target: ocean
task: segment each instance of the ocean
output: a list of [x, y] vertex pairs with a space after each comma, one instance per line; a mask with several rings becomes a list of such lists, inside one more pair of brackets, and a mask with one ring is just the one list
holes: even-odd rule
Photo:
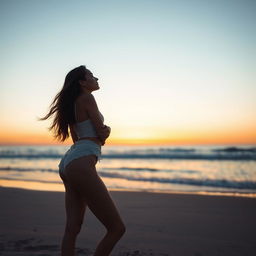
[[[172, 146], [113, 146], [107, 145], [102, 147], [102, 159], [96, 166], [99, 175], [110, 190], [122, 190], [135, 191], [189, 193], [243, 196], [256, 197], [256, 149], [255, 145], [232, 146], [224, 145]], [[58, 165], [61, 158], [70, 146], [65, 145], [35, 146], [0, 146], [0, 186], [51, 191], [64, 191], [64, 187], [58, 173]]]

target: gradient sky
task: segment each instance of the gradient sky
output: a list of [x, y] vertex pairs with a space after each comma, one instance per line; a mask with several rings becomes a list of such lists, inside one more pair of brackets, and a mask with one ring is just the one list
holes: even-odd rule
[[256, 19], [256, 1], [236, 0], [199, 1], [189, 0], [166, 1], [162, 0], [124, 1], [74, 1], [0, 0], [0, 57], [0, 115], [1, 119], [0, 144], [27, 143], [54, 143], [52, 134], [47, 130], [52, 120], [44, 121], [37, 121], [37, 117], [45, 116], [54, 97], [62, 87], [66, 73], [78, 65], [86, 65], [99, 79], [100, 90], [93, 93], [105, 118], [105, 123], [113, 128], [108, 144], [129, 143], [192, 144], [228, 144], [256, 143], [256, 35], [255, 31]]

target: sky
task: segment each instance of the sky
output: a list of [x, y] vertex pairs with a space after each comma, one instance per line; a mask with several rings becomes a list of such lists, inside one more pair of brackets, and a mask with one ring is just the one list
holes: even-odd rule
[[[256, 144], [256, 30], [256, 1], [242, 0], [218, 0], [214, 1], [196, 0], [173, 0], [87, 1], [76, 1], [0, 0], [0, 118], [0, 144], [59, 144], [48, 129], [53, 119], [38, 122], [37, 118], [45, 116], [54, 97], [62, 88], [66, 74], [72, 69], [84, 64], [99, 80], [100, 89], [93, 93], [106, 124], [111, 127], [111, 135], [107, 141], [108, 145], [133, 144], [185, 144]], [[64, 144], [72, 143], [70, 138]]]

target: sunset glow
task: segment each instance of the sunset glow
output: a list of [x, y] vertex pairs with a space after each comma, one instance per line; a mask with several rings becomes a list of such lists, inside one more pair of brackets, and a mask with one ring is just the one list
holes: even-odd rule
[[[221, 2], [185, 1], [110, 1], [106, 4], [98, 1], [79, 1], [75, 4], [67, 1], [28, 1], [4, 1], [0, 3], [1, 37], [0, 115], [1, 119], [0, 144], [62, 144], [53, 139], [53, 135], [48, 129], [52, 120], [42, 121], [36, 120], [48, 112], [50, 103], [62, 87], [66, 73], [78, 65], [86, 65], [99, 79], [100, 90], [93, 92], [107, 125], [111, 127], [111, 135], [105, 145], [204, 144], [256, 144], [256, 96], [255, 32], [255, 3], [227, 1]], [[72, 144], [70, 137], [64, 144]]]

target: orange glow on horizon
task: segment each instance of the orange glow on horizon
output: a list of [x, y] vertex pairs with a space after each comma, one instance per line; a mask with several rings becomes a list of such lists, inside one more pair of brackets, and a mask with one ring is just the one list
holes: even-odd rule
[[[233, 131], [221, 131], [223, 132], [217, 131], [214, 132], [210, 131], [187, 132], [171, 133], [167, 134], [162, 132], [162, 136], [148, 137], [141, 138], [135, 137], [130, 136], [129, 138], [119, 137], [112, 136], [107, 140], [105, 145], [188, 145], [195, 144], [193, 145], [206, 144], [256, 144], [256, 135], [255, 130], [239, 131], [234, 129]], [[65, 142], [61, 143], [54, 139], [51, 133], [46, 134], [26, 133], [6, 133], [0, 135], [0, 145], [68, 145], [73, 144], [72, 139], [68, 138]]]

